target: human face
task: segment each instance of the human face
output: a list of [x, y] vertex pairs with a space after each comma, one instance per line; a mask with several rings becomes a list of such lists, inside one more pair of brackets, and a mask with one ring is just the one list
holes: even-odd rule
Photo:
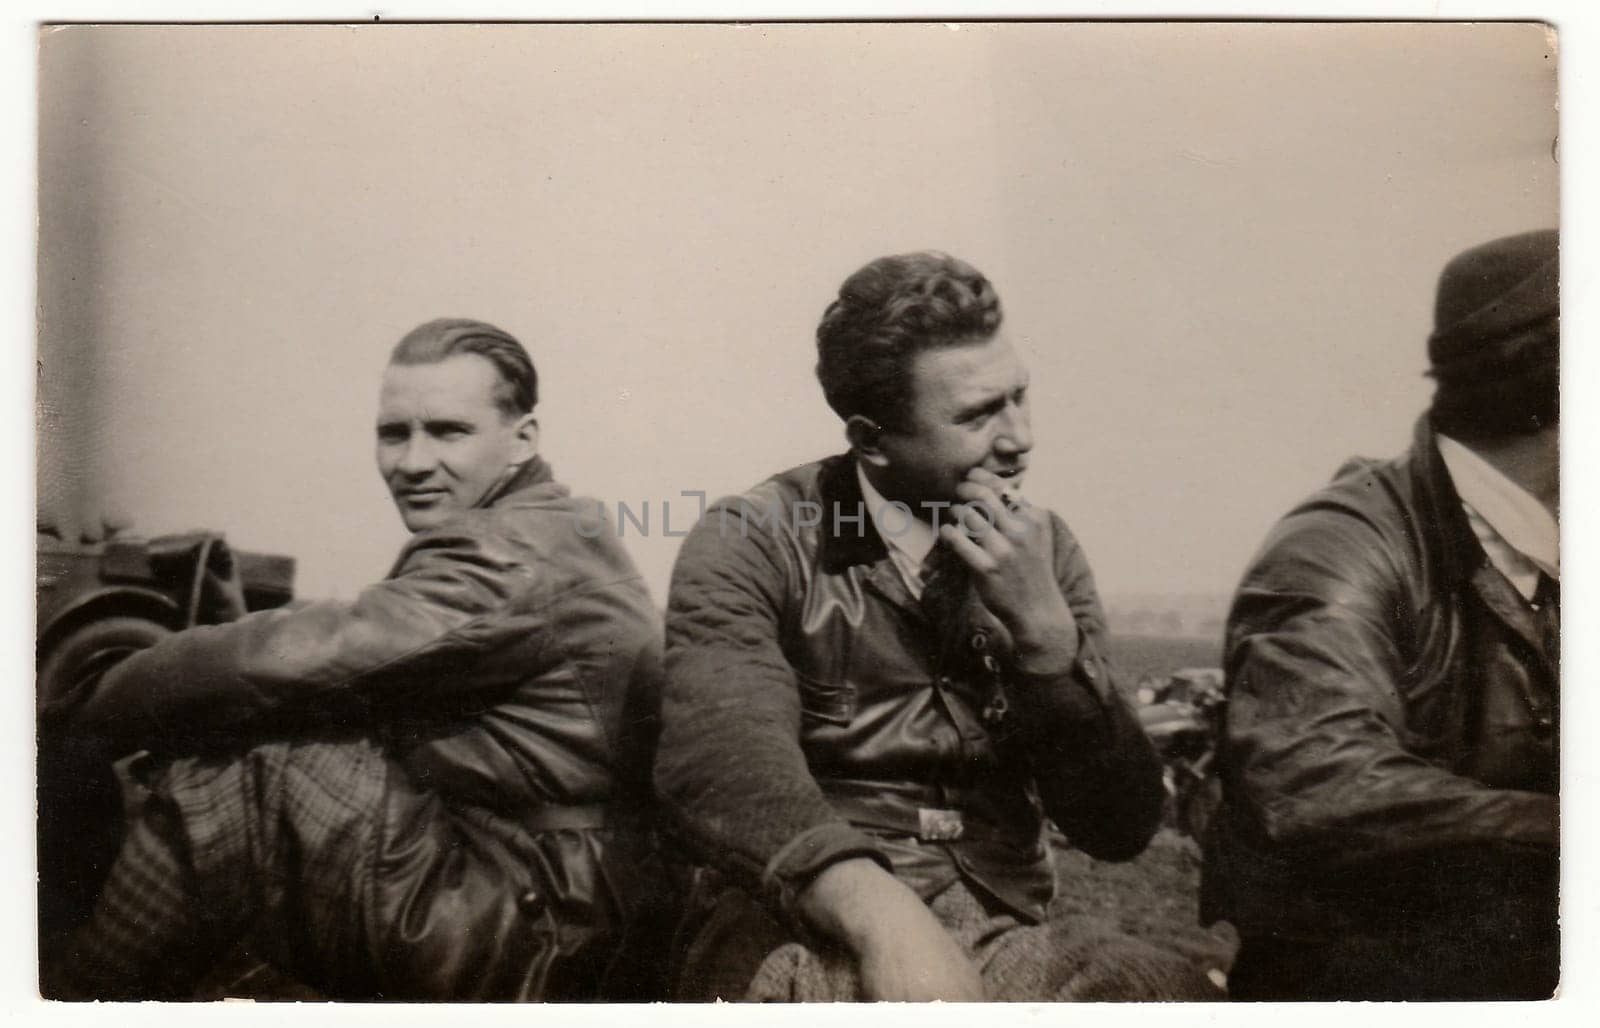
[[914, 357], [910, 370], [911, 391], [903, 426], [885, 429], [878, 435], [878, 474], [889, 497], [913, 505], [956, 500], [955, 488], [975, 468], [983, 468], [1020, 487], [1033, 441], [1027, 395], [1029, 376], [1009, 342], [1000, 334], [983, 341], [928, 350]]
[[380, 392], [376, 447], [377, 464], [407, 528], [414, 532], [438, 526], [458, 512], [474, 507], [520, 463], [535, 455], [536, 433], [531, 415], [508, 419], [493, 401], [500, 374], [489, 360], [474, 354], [458, 354], [432, 364], [391, 364], [385, 371]]

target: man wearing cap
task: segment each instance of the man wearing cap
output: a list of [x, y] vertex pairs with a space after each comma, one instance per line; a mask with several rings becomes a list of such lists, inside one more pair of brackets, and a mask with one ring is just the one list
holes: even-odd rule
[[[44, 939], [41, 983], [47, 997], [111, 999], [184, 998], [217, 958], [239, 943], [323, 993], [344, 999], [535, 999], [591, 996], [638, 896], [634, 806], [644, 788], [659, 660], [658, 616], [631, 562], [611, 533], [575, 530], [582, 503], [557, 482], [537, 451], [536, 374], [525, 349], [507, 333], [481, 322], [446, 318], [419, 326], [398, 343], [383, 376], [376, 427], [376, 462], [411, 535], [388, 576], [349, 602], [318, 602], [183, 631], [114, 665], [77, 700], [44, 715], [44, 730], [96, 741], [106, 759], [149, 749], [140, 799], [90, 921], [64, 939]], [[214, 592], [229, 593], [225, 562], [212, 570]]]
[[1228, 622], [1225, 658], [1230, 697], [1222, 754], [1226, 800], [1207, 859], [1203, 901], [1209, 916], [1230, 918], [1243, 937], [1229, 990], [1244, 999], [1548, 999], [1557, 983], [1559, 661], [1558, 454], [1558, 239], [1553, 230], [1495, 240], [1459, 255], [1442, 272], [1428, 352], [1437, 392], [1408, 453], [1390, 461], [1357, 461], [1277, 524], [1242, 581]]
[[1163, 798], [1159, 760], [1111, 678], [1105, 620], [1084, 552], [1060, 518], [1021, 499], [1032, 442], [1027, 371], [1001, 329], [1000, 303], [989, 280], [962, 260], [931, 252], [879, 258], [847, 278], [818, 328], [818, 378], [850, 441], [850, 452], [784, 472], [711, 508], [685, 541], [674, 570], [667, 620], [667, 677], [656, 783], [679, 834], [700, 863], [678, 991], [681, 999], [896, 1000], [1214, 999], [1217, 991], [1187, 959], [1127, 936], [1107, 919], [1051, 920], [1055, 883], [1044, 818], [1052, 818], [1076, 847], [1099, 859], [1126, 860], [1141, 852], [1158, 824]]

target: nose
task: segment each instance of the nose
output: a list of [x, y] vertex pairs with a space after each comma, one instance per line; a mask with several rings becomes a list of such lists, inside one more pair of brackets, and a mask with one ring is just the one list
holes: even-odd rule
[[414, 478], [423, 477], [433, 470], [436, 463], [436, 455], [426, 433], [414, 432], [400, 448], [399, 457], [395, 466], [397, 471], [404, 476]]
[[1006, 407], [1003, 420], [995, 442], [996, 449], [1007, 456], [1017, 456], [1025, 454], [1030, 451], [1033, 445], [1030, 414], [1025, 403], [1012, 402]]

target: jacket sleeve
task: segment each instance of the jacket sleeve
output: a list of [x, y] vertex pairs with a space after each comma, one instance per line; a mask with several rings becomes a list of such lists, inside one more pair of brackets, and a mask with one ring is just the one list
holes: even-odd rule
[[[188, 736], [230, 728], [352, 690], [393, 695], [411, 690], [494, 687], [527, 674], [515, 661], [495, 659], [507, 634], [488, 630], [488, 618], [533, 584], [533, 570], [524, 558], [470, 533], [443, 529], [414, 535], [390, 577], [367, 588], [352, 602], [316, 602], [294, 608], [257, 612], [230, 623], [189, 629], [131, 656], [105, 673], [79, 707], [60, 713], [72, 730], [95, 733], [108, 747], [130, 749], [158, 743], [168, 732]], [[461, 658], [472, 655], [473, 675], [464, 678], [459, 672]], [[515, 652], [525, 661], [530, 651], [524, 638]]]
[[1226, 659], [1230, 696], [1223, 756], [1229, 805], [1248, 837], [1304, 865], [1349, 866], [1406, 852], [1455, 849], [1497, 843], [1554, 847], [1558, 811], [1555, 796], [1492, 788], [1432, 764], [1407, 748], [1402, 692], [1407, 675], [1402, 646], [1412, 606], [1385, 546], [1370, 523], [1336, 510], [1314, 509], [1288, 517], [1275, 531], [1242, 584], [1229, 619]]
[[675, 565], [666, 620], [666, 672], [655, 782], [673, 825], [698, 855], [786, 913], [809, 881], [829, 864], [850, 856], [869, 856], [890, 870], [891, 864], [867, 836], [834, 813], [809, 770], [800, 745], [801, 713], [797, 680], [778, 642], [787, 575], [798, 571], [776, 540], [730, 515], [722, 527], [721, 505], [713, 507], [686, 539]]
[[1159, 824], [1164, 797], [1161, 762], [1132, 709], [1116, 687], [1114, 669], [1109, 656], [1107, 623], [1086, 557], [1066, 526], [1053, 516], [1057, 578], [1079, 629], [1079, 650], [1071, 670], [1059, 676], [1011, 675], [1007, 728], [1030, 762], [1045, 811], [1074, 845], [1099, 860], [1128, 860], [1143, 851]]

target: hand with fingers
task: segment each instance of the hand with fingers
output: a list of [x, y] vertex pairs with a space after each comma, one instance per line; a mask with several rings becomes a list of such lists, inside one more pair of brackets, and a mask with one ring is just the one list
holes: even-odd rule
[[1067, 670], [1077, 655], [1078, 635], [1075, 621], [1057, 582], [1054, 564], [1054, 536], [1049, 512], [1029, 505], [1000, 475], [975, 467], [955, 490], [962, 503], [953, 508], [954, 518], [938, 530], [942, 540], [968, 567], [981, 599], [1014, 637], [1016, 669], [1026, 673], [1053, 674]]

